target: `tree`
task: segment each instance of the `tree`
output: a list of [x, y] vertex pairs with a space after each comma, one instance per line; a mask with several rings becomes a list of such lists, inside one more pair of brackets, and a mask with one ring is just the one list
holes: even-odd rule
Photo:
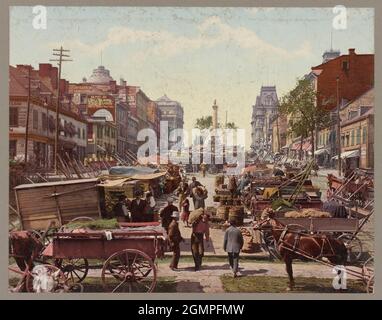
[[199, 130], [208, 129], [212, 127], [212, 116], [208, 116], [204, 117], [203, 115], [203, 117], [196, 119], [196, 122], [195, 127], [201, 129]]
[[226, 129], [236, 129], [238, 128], [235, 124], [234, 122], [228, 122], [225, 126]]
[[[212, 117], [213, 116], [202, 116], [201, 118], [197, 118], [196, 121], [195, 127], [201, 129], [199, 130], [207, 129], [211, 129], [213, 124]], [[228, 122], [224, 127], [224, 128], [229, 129], [236, 129], [238, 128], [234, 122]], [[222, 127], [219, 123], [218, 126], [220, 128]]]
[[316, 104], [317, 94], [311, 82], [306, 79], [298, 79], [295, 87], [281, 99], [280, 109], [280, 113], [289, 116], [290, 120], [288, 124], [290, 131], [300, 137], [302, 141], [310, 135], [312, 146], [312, 155], [314, 158], [314, 147], [315, 143], [314, 136], [316, 129], [321, 129], [330, 124], [330, 113], [321, 106], [317, 108]]

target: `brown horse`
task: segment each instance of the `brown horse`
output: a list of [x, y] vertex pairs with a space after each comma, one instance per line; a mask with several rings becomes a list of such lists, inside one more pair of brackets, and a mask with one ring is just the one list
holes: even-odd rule
[[347, 258], [347, 250], [343, 242], [329, 235], [321, 234], [311, 234], [293, 229], [293, 226], [285, 226], [275, 219], [274, 219], [272, 211], [268, 211], [268, 216], [255, 224], [254, 228], [258, 230], [270, 230], [277, 244], [277, 248], [286, 266], [286, 270], [289, 278], [289, 284], [286, 290], [293, 290], [294, 284], [295, 286], [293, 275], [292, 263], [294, 259], [300, 259], [304, 260], [308, 259], [317, 260], [324, 258], [328, 259], [332, 264], [339, 265], [344, 265]]
[[31, 268], [33, 263], [34, 259], [38, 257], [43, 248], [43, 245], [35, 235], [35, 234], [30, 231], [14, 231], [9, 233], [9, 253], [14, 259], [20, 270], [24, 271], [27, 267]]

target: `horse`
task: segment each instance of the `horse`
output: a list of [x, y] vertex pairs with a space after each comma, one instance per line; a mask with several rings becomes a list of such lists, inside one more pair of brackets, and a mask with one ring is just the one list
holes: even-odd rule
[[27, 267], [31, 269], [34, 261], [40, 254], [44, 247], [41, 241], [30, 231], [13, 231], [9, 233], [9, 254], [14, 258], [17, 265], [21, 271], [25, 271]]
[[292, 263], [294, 259], [307, 260], [305, 259], [319, 260], [325, 258], [335, 265], [344, 265], [347, 258], [347, 250], [343, 242], [330, 235], [320, 234], [310, 234], [297, 230], [293, 230], [293, 226], [284, 225], [275, 219], [273, 211], [269, 210], [266, 217], [263, 216], [261, 220], [254, 225], [255, 230], [270, 230], [277, 244], [277, 248], [283, 261], [284, 261], [289, 280], [287, 291], [292, 291], [295, 285], [293, 273]]

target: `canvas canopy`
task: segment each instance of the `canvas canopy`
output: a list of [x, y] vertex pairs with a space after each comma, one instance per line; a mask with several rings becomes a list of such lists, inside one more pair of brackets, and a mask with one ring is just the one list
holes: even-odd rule
[[144, 175], [152, 174], [160, 172], [159, 171], [159, 169], [155, 169], [147, 167], [141, 166], [118, 166], [114, 167], [109, 168], [109, 174], [112, 175], [125, 176]]

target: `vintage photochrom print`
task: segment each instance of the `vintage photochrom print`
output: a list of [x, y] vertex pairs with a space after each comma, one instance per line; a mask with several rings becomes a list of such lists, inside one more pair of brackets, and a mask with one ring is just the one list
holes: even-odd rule
[[278, 7], [64, 6], [27, 5], [9, 7], [9, 240], [8, 291], [10, 295], [23, 292], [52, 294], [59, 293], [282, 293], [286, 296], [296, 293], [355, 293], [367, 295], [374, 292], [374, 9], [337, 5], [330, 7]]

